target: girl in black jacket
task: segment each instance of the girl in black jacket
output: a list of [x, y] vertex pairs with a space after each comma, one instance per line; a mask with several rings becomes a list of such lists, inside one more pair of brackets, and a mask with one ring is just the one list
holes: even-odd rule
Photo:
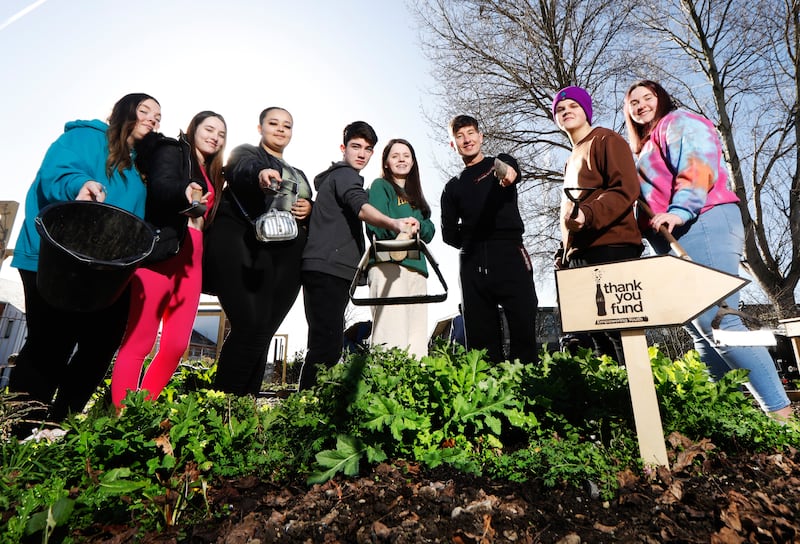
[[[202, 278], [203, 227], [213, 216], [217, 207], [215, 196], [221, 191], [223, 182], [222, 161], [226, 138], [226, 123], [220, 115], [205, 110], [195, 116], [178, 140], [154, 134], [137, 161], [146, 178], [148, 192], [145, 217], [158, 231], [159, 240], [151, 262], [137, 270], [131, 282], [132, 296], [127, 330], [118, 354], [112, 376], [112, 400], [119, 410], [128, 390], [147, 390], [149, 399], [155, 399], [168, 383], [189, 343], [200, 299]], [[162, 319], [163, 323], [158, 352], [142, 374], [144, 360], [153, 349]]]
[[[299, 292], [301, 259], [307, 236], [307, 224], [311, 209], [311, 188], [303, 172], [290, 166], [283, 158], [284, 149], [292, 139], [293, 117], [283, 108], [271, 107], [260, 114], [259, 129], [262, 138], [258, 146], [246, 144], [238, 146], [232, 151], [225, 168], [227, 187], [223, 193], [217, 218], [207, 234], [204, 264], [204, 276], [207, 290], [216, 294], [231, 326], [221, 351], [214, 385], [217, 389], [238, 395], [257, 394], [261, 388], [269, 345], [273, 336], [296, 300]], [[271, 207], [291, 212], [298, 225], [298, 234], [293, 240], [264, 242], [257, 240], [252, 222]]]

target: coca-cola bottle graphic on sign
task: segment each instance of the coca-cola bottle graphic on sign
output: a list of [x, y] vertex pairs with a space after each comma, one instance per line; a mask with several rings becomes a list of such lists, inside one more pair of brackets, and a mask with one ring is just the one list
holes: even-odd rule
[[598, 269], [594, 269], [594, 276], [596, 284], [596, 292], [595, 297], [597, 308], [597, 316], [603, 316], [607, 315], [605, 297], [602, 289], [601, 282], [602, 272]]

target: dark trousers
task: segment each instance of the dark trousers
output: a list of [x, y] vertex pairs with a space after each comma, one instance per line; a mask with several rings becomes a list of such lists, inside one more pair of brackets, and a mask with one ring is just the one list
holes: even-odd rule
[[208, 276], [207, 284], [212, 285], [231, 326], [220, 353], [214, 385], [216, 389], [237, 395], [258, 394], [262, 386], [270, 342], [296, 300], [300, 289], [300, 267], [307, 231], [300, 227], [298, 237], [293, 241], [264, 243], [255, 239], [252, 225], [234, 217], [219, 215], [205, 235], [203, 274]]
[[127, 288], [113, 305], [101, 310], [92, 312], [77, 312], [65, 311], [52, 306], [42, 298], [37, 287], [37, 273], [20, 269], [25, 296], [27, 328], [28, 332], [26, 341], [19, 353], [9, 383], [10, 391], [25, 393], [31, 398], [49, 406], [48, 419], [55, 422], [63, 421], [69, 413], [80, 413], [104, 378], [114, 355], [120, 344], [126, 327], [130, 302], [130, 292]]
[[323, 272], [307, 271], [302, 273], [305, 312], [308, 325], [308, 349], [301, 372], [299, 390], [307, 389], [316, 384], [317, 366], [331, 367], [339, 361], [342, 352], [344, 336], [344, 314], [348, 303], [350, 281]]
[[[626, 260], [637, 259], [641, 255], [642, 246], [626, 244], [624, 245], [608, 245], [589, 248], [572, 254], [569, 260], [569, 268], [577, 268], [600, 264], [604, 264]], [[619, 363], [624, 364], [624, 355], [619, 331], [603, 331], [590, 333], [581, 333], [569, 335], [566, 339], [567, 348], [574, 353], [576, 347], [580, 346], [592, 349], [597, 356], [606, 355], [613, 358]]]
[[509, 355], [510, 360], [518, 359], [524, 363], [537, 362], [538, 356], [535, 334], [535, 320], [538, 304], [529, 256], [520, 242], [499, 240], [477, 243], [467, 252], [462, 252], [460, 260], [460, 279], [463, 299], [462, 303], [467, 349], [486, 349], [488, 359], [496, 363], [505, 360], [503, 352], [503, 334], [498, 306], [502, 308], [508, 325]]

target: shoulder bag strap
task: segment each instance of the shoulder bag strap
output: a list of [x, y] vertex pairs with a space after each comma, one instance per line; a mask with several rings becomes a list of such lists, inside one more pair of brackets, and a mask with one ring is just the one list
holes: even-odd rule
[[248, 221], [255, 226], [255, 222], [249, 215], [245, 210], [238, 198], [236, 196], [232, 188], [228, 185], [228, 191], [244, 217]]
[[290, 184], [291, 185], [290, 190], [295, 200], [296, 200], [299, 192], [299, 185], [301, 181], [305, 178], [299, 174], [297, 170], [287, 163], [281, 159], [275, 158], [279, 163], [284, 168], [288, 169], [292, 174], [296, 181]]

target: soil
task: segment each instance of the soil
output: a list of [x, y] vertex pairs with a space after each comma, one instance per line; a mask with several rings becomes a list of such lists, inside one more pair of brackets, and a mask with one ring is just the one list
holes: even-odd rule
[[566, 486], [547, 488], [539, 482], [518, 483], [492, 480], [443, 469], [424, 471], [416, 466], [402, 463], [380, 464], [361, 478], [340, 478], [310, 487], [301, 484], [282, 487], [252, 478], [218, 482], [208, 492], [214, 518], [190, 527], [143, 535], [135, 526], [104, 527], [83, 542], [124, 543], [128, 542], [244, 544], [289, 543], [444, 543], [467, 544], [515, 543], [708, 543], [720, 544], [800, 542], [800, 525], [795, 517], [800, 507], [800, 454], [796, 449], [783, 454], [750, 454], [735, 457], [716, 452], [710, 442], [691, 444], [678, 435], [670, 437], [670, 468], [663, 467], [639, 476], [627, 471], [617, 475], [622, 488], [616, 498], [607, 502], [597, 496], [595, 485], [588, 483], [582, 488]]

